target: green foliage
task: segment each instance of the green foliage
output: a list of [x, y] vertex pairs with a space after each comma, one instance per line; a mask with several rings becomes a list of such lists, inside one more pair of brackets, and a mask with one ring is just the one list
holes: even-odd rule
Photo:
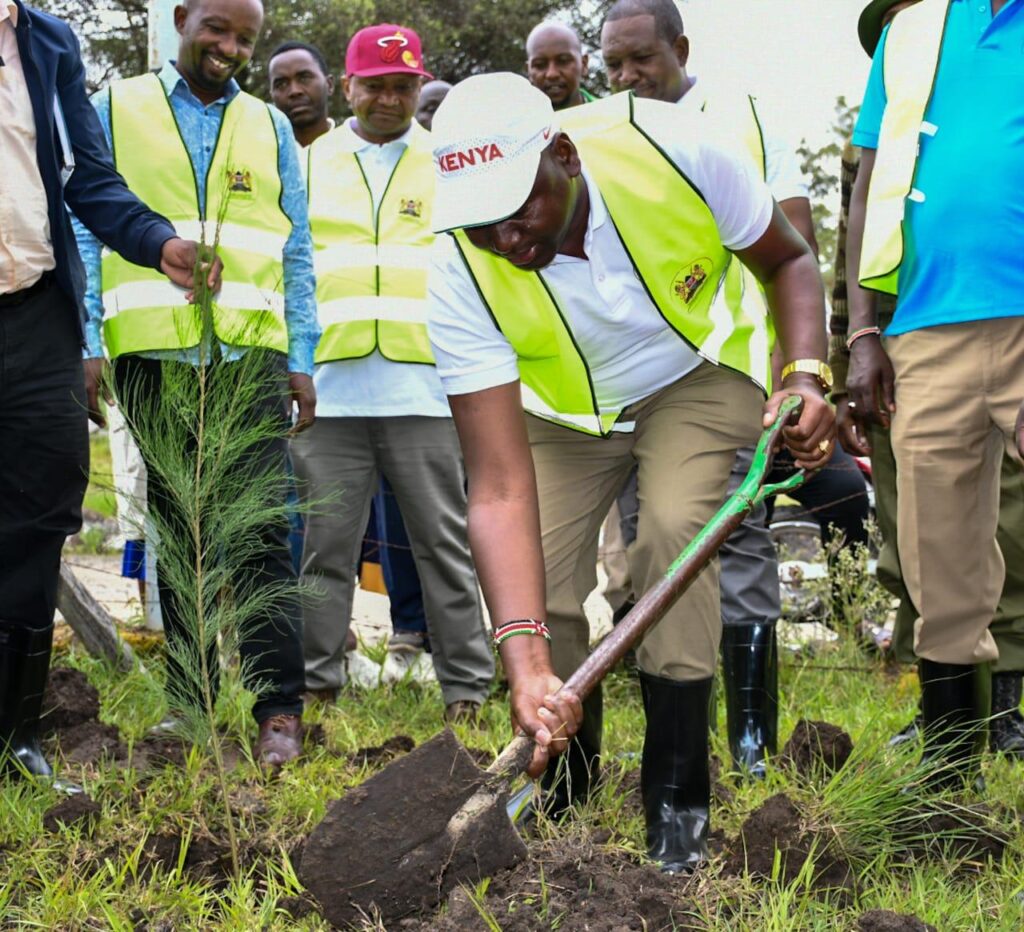
[[802, 140], [797, 152], [801, 160], [801, 170], [809, 181], [812, 212], [819, 247], [822, 272], [827, 287], [831, 288], [834, 276], [834, 265], [836, 250], [836, 228], [838, 221], [838, 210], [828, 205], [833, 204], [838, 208], [840, 157], [844, 147], [851, 138], [859, 107], [849, 105], [844, 96], [838, 96], [832, 128], [835, 139], [819, 149], [811, 149], [806, 140]]

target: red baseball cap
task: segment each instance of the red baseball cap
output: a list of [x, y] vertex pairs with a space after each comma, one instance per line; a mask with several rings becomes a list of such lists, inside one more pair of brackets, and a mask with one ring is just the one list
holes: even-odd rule
[[371, 77], [389, 74], [402, 73], [420, 75], [432, 80], [433, 75], [423, 69], [421, 40], [417, 34], [409, 28], [393, 24], [380, 24], [361, 29], [352, 36], [346, 51], [345, 70], [347, 76]]

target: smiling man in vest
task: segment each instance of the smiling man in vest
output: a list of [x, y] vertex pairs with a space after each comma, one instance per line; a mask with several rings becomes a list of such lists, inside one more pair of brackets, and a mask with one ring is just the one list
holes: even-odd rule
[[[863, 151], [850, 205], [847, 255], [850, 326], [849, 408], [862, 425], [890, 425], [897, 470], [897, 533], [901, 570], [916, 611], [915, 646], [922, 689], [925, 758], [937, 762], [936, 784], [953, 785], [972, 781], [989, 709], [979, 685], [983, 666], [999, 656], [990, 629], [1004, 583], [1004, 560], [997, 541], [1000, 470], [1004, 450], [1017, 457], [1015, 424], [1024, 390], [1024, 273], [1019, 244], [1024, 199], [1019, 176], [1024, 140], [1017, 128], [1022, 118], [1024, 7], [1019, 0], [923, 0], [896, 15], [879, 40], [853, 140]], [[883, 342], [869, 290], [899, 296]], [[875, 0], [861, 18], [862, 31], [884, 15], [891, 5]]]
[[[94, 400], [86, 396], [81, 353], [83, 330], [82, 296], [84, 278], [67, 209], [73, 209], [112, 249], [182, 285], [192, 284], [198, 244], [180, 239], [165, 218], [150, 211], [130, 191], [115, 170], [110, 153], [86, 96], [85, 75], [77, 38], [65, 22], [15, 0], [0, 0], [0, 138], [4, 175], [0, 190], [0, 695], [0, 776], [21, 772], [46, 779], [52, 772], [40, 746], [39, 724], [50, 659], [61, 550], [67, 536], [81, 527], [81, 506], [88, 479], [89, 448], [86, 411], [100, 419]], [[221, 267], [217, 261], [208, 284], [215, 288]], [[58, 783], [67, 792], [78, 788]]]
[[[749, 166], [682, 129], [674, 107], [624, 94], [555, 114], [549, 98], [517, 75], [499, 74], [470, 78], [455, 87], [438, 110], [434, 125], [438, 186], [433, 225], [443, 232], [430, 278], [430, 335], [459, 432], [469, 473], [471, 541], [510, 687], [512, 720], [538, 743], [530, 773], [538, 774], [583, 726], [590, 746], [600, 745], [600, 702], [552, 694], [588, 653], [589, 627], [581, 603], [594, 586], [598, 529], [633, 464], [638, 462], [641, 505], [638, 539], [630, 555], [633, 579], [641, 592], [653, 585], [721, 503], [737, 449], [752, 442], [788, 391], [804, 396], [801, 422], [786, 429], [786, 441], [800, 465], [816, 468], [832, 455], [834, 424], [820, 381], [826, 347], [822, 287], [813, 255]], [[692, 870], [706, 855], [709, 795], [707, 714], [720, 630], [717, 568], [709, 567], [637, 650], [647, 722], [642, 774], [649, 854], [669, 871]], [[768, 327], [763, 304], [747, 305], [724, 282], [733, 263], [746, 262], [765, 286], [787, 363], [782, 388], [762, 411], [770, 371]]]
[[342, 653], [351, 616], [355, 568], [371, 498], [381, 475], [388, 480], [406, 525], [422, 588], [432, 655], [449, 720], [475, 717], [493, 677], [493, 657], [484, 631], [482, 611], [467, 539], [464, 471], [451, 413], [439, 380], [426, 331], [426, 280], [433, 235], [430, 225], [434, 186], [430, 136], [413, 119], [424, 71], [420, 39], [410, 28], [384, 23], [359, 30], [348, 43], [343, 89], [355, 116], [309, 147], [307, 176], [318, 283], [317, 295], [324, 332], [316, 353], [316, 383], [321, 415], [311, 430], [293, 442], [295, 472], [314, 501], [330, 498], [331, 504], [308, 515], [303, 562], [303, 579], [327, 591], [326, 598], [308, 601], [304, 608], [306, 676], [308, 690], [329, 701], [343, 684]]
[[[272, 373], [298, 406], [297, 430], [308, 426], [314, 418], [313, 356], [318, 336], [311, 243], [293, 132], [284, 115], [241, 90], [234, 78], [250, 61], [264, 13], [260, 0], [191, 0], [173, 11], [180, 42], [177, 62], [167, 62], [159, 72], [117, 82], [93, 100], [121, 171], [131, 188], [163, 211], [181, 229], [206, 230], [207, 239], [217, 235], [225, 267], [222, 290], [215, 297], [214, 324], [224, 362], [236, 360], [251, 346], [268, 351]], [[199, 336], [178, 324], [175, 309], [187, 305], [182, 292], [169, 289], [144, 269], [102, 253], [95, 239], [79, 227], [79, 244], [89, 274], [87, 344], [96, 379], [104, 343], [114, 363], [115, 380], [130, 421], [135, 407], [159, 395], [163, 367], [195, 365], [199, 360]], [[245, 637], [240, 647], [248, 682], [262, 685], [253, 712], [260, 728], [253, 754], [262, 765], [277, 766], [300, 754], [303, 679], [300, 616], [291, 600], [278, 599]], [[260, 551], [246, 571], [273, 588], [294, 578], [288, 547], [286, 523], [263, 529]], [[254, 450], [253, 467], [259, 474], [285, 472], [286, 442], [283, 433]], [[193, 678], [169, 662], [168, 693], [173, 718], [176, 706], [199, 699]], [[161, 581], [161, 601], [167, 637], [186, 645], [190, 636], [175, 607], [175, 593]], [[148, 463], [151, 508], [164, 509], [163, 520], [172, 526], [182, 520], [161, 489], [153, 464]], [[281, 395], [271, 393], [254, 406], [253, 419], [286, 418]]]

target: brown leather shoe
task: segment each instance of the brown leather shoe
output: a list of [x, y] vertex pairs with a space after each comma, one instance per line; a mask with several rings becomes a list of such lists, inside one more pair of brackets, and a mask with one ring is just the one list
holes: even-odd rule
[[445, 722], [451, 724], [476, 724], [479, 718], [481, 703], [473, 700], [458, 700], [447, 705], [445, 710], [444, 717]]
[[324, 688], [320, 689], [311, 689], [306, 691], [303, 696], [305, 707], [333, 705], [337, 700], [339, 692], [338, 688]]
[[281, 714], [271, 717], [259, 724], [259, 733], [253, 748], [254, 758], [258, 764], [265, 767], [276, 768], [287, 762], [295, 759], [301, 754], [303, 730], [300, 716]]

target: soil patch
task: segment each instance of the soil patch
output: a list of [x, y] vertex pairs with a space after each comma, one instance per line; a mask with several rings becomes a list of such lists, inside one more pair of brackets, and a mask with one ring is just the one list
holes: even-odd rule
[[411, 751], [415, 748], [415, 740], [405, 735], [398, 735], [388, 739], [381, 745], [362, 748], [349, 755], [348, 759], [350, 763], [357, 767], [374, 766], [386, 764], [398, 757]]
[[[218, 880], [229, 878], [232, 873], [230, 847], [210, 837], [193, 835], [187, 842], [183, 864], [184, 870], [194, 877]], [[151, 835], [143, 845], [143, 859], [151, 870], [159, 867], [168, 871], [176, 868], [184, 838], [179, 833]]]
[[780, 881], [787, 884], [795, 880], [809, 859], [813, 859], [814, 871], [812, 886], [823, 891], [852, 891], [854, 874], [848, 862], [831, 851], [827, 837], [804, 829], [800, 812], [788, 796], [780, 793], [770, 798], [747, 817], [736, 840], [726, 853], [725, 872], [739, 877], [746, 870], [752, 875], [768, 879], [773, 875], [776, 849], [779, 853], [781, 864]]
[[45, 732], [66, 730], [98, 719], [100, 705], [98, 691], [88, 681], [84, 673], [75, 669], [58, 667], [50, 670], [42, 707], [41, 725]]
[[938, 932], [935, 926], [926, 923], [911, 914], [899, 914], [891, 911], [875, 909], [864, 913], [857, 919], [857, 929], [861, 932]]
[[[595, 846], [592, 838], [569, 837], [532, 846], [530, 859], [513, 869], [493, 877], [480, 904], [494, 917], [503, 932], [548, 932], [559, 917], [566, 917], [559, 928], [587, 930], [591, 932], [617, 932], [707, 929], [685, 898], [692, 878], [662, 874], [654, 865], [638, 863], [620, 852]], [[450, 894], [445, 915], [422, 921], [406, 920], [400, 926], [422, 932], [457, 932], [484, 927], [479, 909], [461, 887]]]
[[161, 767], [169, 764], [182, 768], [185, 764], [188, 746], [181, 738], [170, 736], [160, 736], [148, 735], [134, 745], [133, 765], [139, 770]]
[[95, 721], [87, 721], [62, 732], [59, 738], [59, 745], [62, 753], [69, 762], [85, 765], [96, 765], [107, 759], [123, 765], [127, 759], [127, 749], [120, 739], [120, 733], [116, 726]]
[[465, 831], [455, 838], [445, 834], [451, 818], [483, 784], [485, 778], [450, 730], [446, 731], [397, 760], [331, 804], [323, 820], [309, 836], [302, 855], [299, 878], [317, 900], [328, 921], [343, 927], [378, 909], [386, 927], [413, 913], [433, 910], [439, 899], [460, 883], [473, 883], [525, 858], [525, 846], [509, 822], [505, 810], [508, 794], [496, 793], [468, 821]]
[[842, 729], [832, 724], [820, 721], [800, 720], [783, 749], [781, 759], [790, 765], [801, 775], [807, 778], [817, 775], [834, 773], [843, 767], [852, 753], [853, 743], [849, 735]]
[[101, 807], [85, 793], [80, 793], [69, 797], [47, 810], [43, 817], [43, 828], [49, 833], [57, 833], [73, 826], [81, 825], [86, 835], [91, 835], [101, 814]]

